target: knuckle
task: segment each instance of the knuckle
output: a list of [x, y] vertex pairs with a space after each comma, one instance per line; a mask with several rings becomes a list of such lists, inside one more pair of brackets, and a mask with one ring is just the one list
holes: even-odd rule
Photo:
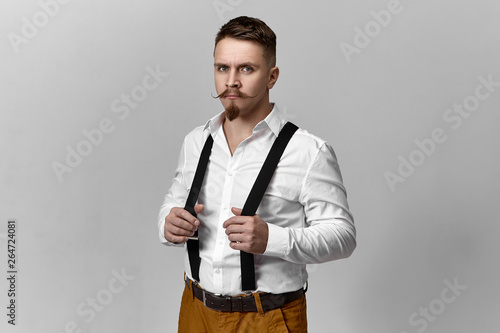
[[177, 227], [173, 226], [171, 226], [168, 230], [172, 235], [176, 235], [177, 233]]
[[187, 227], [185, 222], [186, 221], [181, 218], [178, 218], [177, 222], [177, 226], [180, 228], [184, 228], [185, 229]]
[[165, 230], [166, 230], [170, 232], [172, 231], [173, 225], [170, 223], [166, 223], [165, 226]]
[[189, 230], [193, 231], [195, 230], [195, 226], [193, 224], [183, 221], [183, 225]]
[[167, 241], [174, 243], [176, 242], [175, 235], [166, 232], [165, 235], [165, 239], [166, 237]]

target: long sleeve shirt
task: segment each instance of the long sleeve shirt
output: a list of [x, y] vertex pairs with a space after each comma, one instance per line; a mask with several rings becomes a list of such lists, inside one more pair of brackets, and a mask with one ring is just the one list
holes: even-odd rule
[[[263, 255], [255, 255], [255, 265], [257, 290], [263, 292], [281, 293], [298, 290], [305, 285], [307, 278], [306, 264], [320, 263], [349, 257], [356, 246], [354, 221], [349, 209], [345, 190], [336, 156], [331, 146], [326, 142], [300, 128], [291, 139], [283, 154], [256, 213], [267, 223], [269, 232], [267, 247]], [[203, 126], [197, 127], [185, 137], [174, 179], [161, 207], [158, 220], [160, 241], [169, 246], [185, 246], [185, 244], [172, 244], [164, 238], [165, 218], [173, 207], [184, 207], [194, 176], [202, 148], [209, 134], [213, 136], [214, 142], [203, 184], [197, 201], [206, 207], [198, 216], [200, 223], [198, 230], [200, 246], [200, 286], [210, 292], [231, 296], [241, 294], [240, 253], [230, 247], [223, 223], [232, 216], [231, 207], [242, 208], [267, 155], [275, 139], [286, 122], [275, 105], [270, 114], [255, 126], [252, 135], [240, 143], [232, 157], [223, 130], [224, 112], [211, 119]], [[185, 273], [192, 279], [188, 256], [185, 248]]]

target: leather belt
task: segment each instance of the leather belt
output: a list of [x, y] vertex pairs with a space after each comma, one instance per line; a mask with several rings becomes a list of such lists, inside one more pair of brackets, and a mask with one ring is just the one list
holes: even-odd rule
[[[199, 287], [193, 281], [193, 293], [196, 298], [203, 302], [206, 307], [216, 311], [231, 312], [258, 312], [255, 298], [251, 295], [237, 296], [221, 296], [207, 291]], [[305, 289], [298, 289], [300, 290], [280, 294], [264, 293], [260, 293], [260, 298], [262, 306], [264, 312], [270, 311], [281, 307], [299, 298], [305, 293]], [[189, 290], [190, 288], [190, 281], [186, 276], [185, 281]]]

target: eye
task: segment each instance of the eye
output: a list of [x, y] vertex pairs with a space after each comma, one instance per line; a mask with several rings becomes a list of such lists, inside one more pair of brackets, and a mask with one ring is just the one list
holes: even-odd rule
[[229, 69], [225, 66], [219, 66], [218, 69], [218, 71], [223, 72], [227, 71]]
[[253, 68], [249, 66], [246, 66], [242, 67], [241, 71], [245, 73], [251, 73], [253, 70]]

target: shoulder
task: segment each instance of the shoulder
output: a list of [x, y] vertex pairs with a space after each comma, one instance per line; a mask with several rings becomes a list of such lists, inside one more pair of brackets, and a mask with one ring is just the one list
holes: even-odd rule
[[217, 129], [221, 126], [221, 118], [223, 118], [223, 112], [222, 112], [209, 119], [205, 124], [198, 126], [192, 130], [185, 136], [184, 140], [184, 144], [186, 145], [198, 147], [201, 149], [210, 133], [216, 133]]
[[185, 136], [184, 141], [184, 146], [187, 150], [196, 152], [197, 151], [201, 151], [202, 148], [208, 135], [208, 131], [204, 129], [207, 127], [204, 125], [202, 125], [197, 127], [192, 130]]
[[195, 141], [203, 138], [204, 130], [206, 126], [204, 125], [200, 125], [193, 129], [185, 136], [184, 140], [187, 142]]
[[299, 127], [293, 137], [294, 141], [295, 141], [299, 144], [308, 146], [310, 148], [314, 148], [314, 147], [318, 148], [326, 144], [325, 140], [311, 133], [306, 130]]
[[304, 129], [299, 128], [291, 139], [284, 153], [289, 156], [293, 156], [294, 160], [300, 159], [304, 163], [309, 164], [315, 161], [326, 160], [336, 163], [336, 156], [334, 151], [330, 144], [325, 140], [315, 135]]
[[313, 151], [317, 151], [329, 146], [327, 141], [311, 133], [305, 129], [299, 127], [290, 141], [290, 143], [298, 150], [303, 151], [301, 150]]

